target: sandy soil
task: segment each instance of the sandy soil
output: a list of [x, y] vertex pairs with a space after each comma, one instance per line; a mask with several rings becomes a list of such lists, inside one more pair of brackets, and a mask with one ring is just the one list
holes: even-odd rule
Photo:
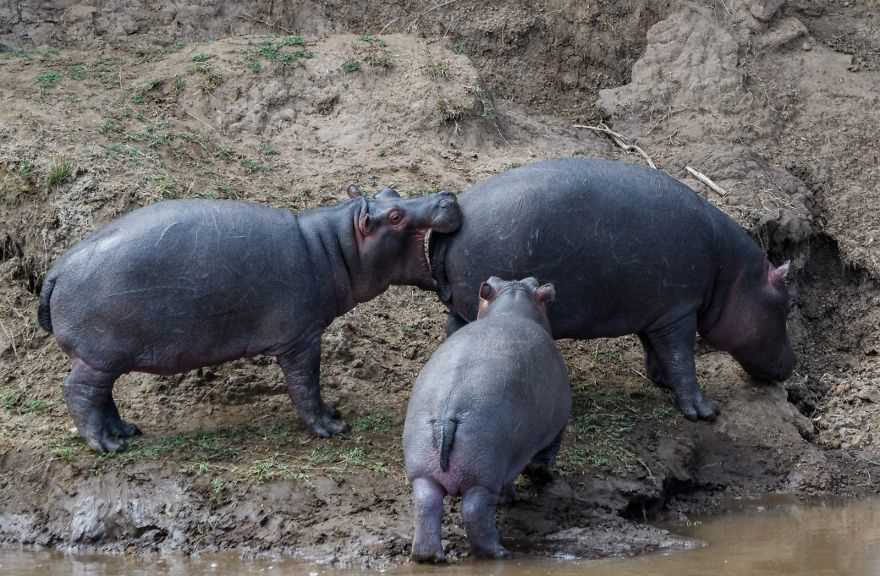
[[[220, 0], [174, 6], [108, 0], [89, 6], [18, 2], [0, 11], [0, 542], [123, 551], [236, 549], [246, 553], [282, 553], [341, 564], [380, 566], [404, 561], [410, 536], [411, 510], [399, 445], [409, 386], [443, 335], [444, 311], [434, 294], [398, 287], [336, 321], [324, 337], [323, 390], [354, 427], [345, 437], [319, 441], [300, 428], [285, 394], [280, 371], [269, 358], [236, 362], [173, 377], [127, 375], [116, 386], [119, 409], [147, 432], [121, 456], [94, 456], [74, 434], [60, 394], [67, 359], [35, 322], [36, 292], [51, 261], [88, 232], [131, 208], [171, 197], [241, 198], [297, 210], [336, 202], [351, 181], [371, 190], [390, 184], [411, 195], [444, 188], [456, 192], [489, 175], [537, 159], [581, 154], [644, 162], [593, 131], [571, 125], [605, 122], [641, 146], [660, 168], [682, 179], [748, 228], [776, 261], [793, 260], [791, 332], [801, 364], [795, 376], [781, 386], [757, 386], [727, 355], [701, 347], [697, 356], [701, 384], [724, 410], [716, 424], [690, 423], [677, 415], [667, 394], [644, 380], [640, 345], [634, 338], [560, 343], [571, 371], [576, 403], [555, 482], [543, 490], [523, 484], [518, 503], [500, 512], [501, 531], [515, 553], [593, 557], [693, 545], [643, 521], [707, 511], [726, 498], [775, 493], [854, 495], [874, 492], [880, 457], [878, 222], [873, 210], [880, 185], [880, 27], [876, 7], [815, 1], [530, 3], [506, 0], [490, 10], [474, 0], [427, 5], [410, 1], [255, 3], [248, 9]], [[467, 555], [456, 503], [445, 526], [451, 558]], [[727, 192], [720, 196], [689, 176], [686, 165], [705, 173]]]

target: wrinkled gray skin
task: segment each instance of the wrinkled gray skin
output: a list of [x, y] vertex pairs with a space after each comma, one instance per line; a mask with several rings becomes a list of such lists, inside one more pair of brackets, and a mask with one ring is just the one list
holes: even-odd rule
[[334, 206], [297, 214], [252, 203], [227, 201], [185, 200], [161, 202], [134, 211], [114, 221], [75, 245], [49, 270], [42, 288], [38, 318], [72, 360], [72, 368], [63, 385], [66, 404], [80, 434], [96, 451], [118, 451], [125, 447], [125, 438], [141, 433], [136, 426], [121, 419], [111, 393], [118, 376], [129, 371], [170, 374], [255, 355], [275, 355], [285, 375], [289, 394], [300, 415], [314, 433], [326, 437], [345, 430], [345, 423], [320, 399], [320, 336], [334, 318], [383, 292], [390, 284], [407, 284], [429, 289], [434, 287], [424, 249], [424, 238], [429, 231], [453, 232], [462, 220], [455, 196], [445, 192], [404, 200], [388, 188], [373, 198], [363, 197], [354, 185], [348, 190], [353, 199]]
[[453, 334], [437, 349], [419, 375], [410, 398], [403, 436], [406, 470], [412, 486], [415, 515], [415, 531], [411, 557], [418, 562], [439, 562], [445, 560], [441, 544], [441, 525], [444, 495], [462, 495], [462, 515], [474, 556], [499, 558], [507, 555], [498, 538], [495, 518], [496, 504], [503, 495], [512, 499], [514, 479], [530, 464], [531, 473], [546, 476], [555, 459], [571, 409], [571, 393], [566, 366], [550, 334], [545, 307], [555, 298], [553, 285], [539, 286], [535, 278], [506, 282], [494, 277], [479, 287], [480, 308], [479, 319]]
[[435, 235], [431, 242], [439, 295], [450, 309], [448, 334], [477, 316], [477, 286], [489, 275], [521, 277], [530, 274], [556, 285], [559, 300], [549, 314], [555, 338], [613, 337], [637, 333], [646, 352], [647, 373], [656, 384], [671, 388], [680, 411], [689, 419], [714, 419], [719, 407], [702, 395], [697, 383], [693, 351], [697, 332], [714, 347], [729, 352], [754, 378], [784, 381], [792, 372], [795, 361], [786, 330], [788, 296], [784, 280], [789, 265], [774, 267], [742, 227], [680, 182], [662, 172], [611, 160], [565, 159], [538, 162], [494, 176], [458, 196], [464, 217], [461, 229], [450, 236]]

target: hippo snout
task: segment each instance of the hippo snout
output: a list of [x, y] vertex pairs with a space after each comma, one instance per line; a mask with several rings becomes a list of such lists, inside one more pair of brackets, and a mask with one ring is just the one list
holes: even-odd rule
[[455, 195], [446, 191], [437, 193], [432, 209], [431, 218], [431, 229], [440, 233], [451, 233], [457, 231], [461, 225], [462, 219], [462, 215], [461, 210]]
[[758, 366], [737, 358], [745, 370], [753, 377], [759, 380], [772, 381], [783, 381], [788, 379], [792, 374], [796, 365], [796, 359], [794, 354], [790, 347], [786, 347], [777, 361], [769, 364]]

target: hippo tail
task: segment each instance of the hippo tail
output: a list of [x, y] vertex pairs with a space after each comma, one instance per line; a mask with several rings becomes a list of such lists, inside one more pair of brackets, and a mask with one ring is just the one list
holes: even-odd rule
[[51, 297], [57, 277], [52, 275], [46, 277], [43, 283], [40, 294], [37, 316], [38, 322], [41, 327], [49, 333], [53, 332], [50, 308], [50, 301]]
[[449, 467], [449, 460], [458, 423], [457, 418], [443, 418], [437, 422], [440, 456], [440, 467], [443, 472], [447, 472]]

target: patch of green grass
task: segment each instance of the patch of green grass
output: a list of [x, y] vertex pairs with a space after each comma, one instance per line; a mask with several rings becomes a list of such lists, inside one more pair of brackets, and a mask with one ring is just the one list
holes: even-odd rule
[[118, 143], [112, 143], [104, 147], [108, 157], [115, 158], [123, 157], [134, 163], [138, 163], [144, 158], [144, 153], [136, 146]]
[[280, 43], [283, 46], [305, 46], [305, 41], [304, 37], [296, 35], [290, 35], [283, 38]]
[[197, 63], [201, 62], [205, 62], [214, 57], [212, 56], [214, 55], [202, 54], [204, 53], [200, 53], [192, 56], [192, 61]]
[[388, 414], [376, 413], [371, 413], [357, 418], [352, 423], [352, 430], [355, 432], [367, 432], [386, 433], [390, 431], [392, 426], [392, 419]]
[[175, 78], [175, 91], [178, 96], [183, 93], [185, 89], [186, 85], [186, 81], [185, 77], [178, 75]]
[[428, 77], [434, 80], [444, 80], [449, 78], [451, 74], [451, 70], [448, 62], [444, 61], [437, 62], [431, 62], [426, 66], [424, 71]]
[[44, 411], [48, 408], [48, 403], [41, 399], [30, 399], [21, 404], [20, 409], [20, 413], [24, 414], [28, 414], [37, 413]]
[[[277, 41], [267, 40], [258, 45], [255, 51], [246, 55], [246, 61], [248, 66], [253, 72], [258, 73], [262, 70], [261, 58], [271, 62], [279, 64], [282, 70], [288, 66], [300, 60], [314, 58], [315, 54], [305, 48], [305, 40], [300, 36], [287, 36]], [[288, 47], [299, 47], [299, 49], [292, 51], [284, 49]]]
[[354, 59], [350, 59], [343, 63], [341, 67], [344, 73], [353, 73], [361, 70], [361, 63]]
[[165, 199], [174, 199], [179, 197], [178, 193], [177, 182], [173, 177], [167, 174], [161, 174], [151, 178], [151, 185], [156, 191], [160, 198]]
[[28, 160], [21, 160], [18, 165], [18, 173], [20, 177], [26, 178], [30, 178], [33, 172], [33, 164]]
[[112, 118], [105, 118], [101, 125], [99, 127], [99, 132], [104, 135], [108, 135], [121, 132], [121, 128], [117, 121]]
[[226, 490], [227, 484], [224, 478], [216, 477], [211, 480], [211, 492], [215, 497], [220, 495]]
[[18, 405], [22, 400], [24, 396], [22, 391], [15, 389], [9, 389], [0, 392], [0, 405], [5, 409], [10, 411]]
[[373, 35], [367, 34], [366, 33], [361, 35], [358, 39], [362, 42], [379, 46], [384, 47], [388, 46], [384, 40]]
[[29, 52], [19, 49], [15, 49], [10, 51], [4, 52], [0, 52], [0, 59], [11, 58], [18, 58], [26, 60], [32, 60], [32, 56]]
[[73, 462], [76, 456], [85, 445], [84, 441], [78, 436], [66, 436], [68, 437], [54, 439], [49, 442], [48, 447], [49, 452], [54, 457], [69, 463]]
[[264, 482], [273, 480], [284, 479], [286, 480], [293, 479], [294, 475], [288, 463], [280, 461], [280, 455], [276, 453], [269, 458], [255, 461], [248, 470], [248, 475], [257, 482]]
[[36, 84], [37, 84], [42, 92], [53, 88], [61, 81], [62, 77], [60, 73], [54, 70], [48, 70], [38, 75], [35, 79]]
[[221, 73], [211, 66], [208, 62], [195, 63], [190, 72], [200, 75], [201, 81], [199, 85], [199, 90], [206, 94], [212, 93], [223, 83], [224, 79]]
[[301, 50], [294, 52], [284, 52], [279, 59], [279, 62], [283, 65], [288, 65], [298, 60], [303, 59], [310, 59], [315, 57], [314, 53], [310, 51], [306, 50]]
[[243, 159], [240, 164], [252, 174], [263, 172], [267, 172], [271, 171], [271, 167], [256, 160], [250, 159]]
[[73, 163], [69, 160], [63, 157], [60, 157], [55, 159], [49, 169], [47, 177], [47, 184], [50, 189], [62, 184], [68, 180], [74, 175], [75, 169]]
[[257, 49], [258, 54], [267, 60], [274, 61], [278, 59], [281, 47], [281, 44], [276, 44], [271, 41], [266, 41], [260, 45]]
[[87, 76], [87, 70], [85, 64], [73, 64], [68, 69], [68, 73], [69, 77], [73, 80], [80, 81], [85, 80]]
[[319, 467], [338, 462], [338, 453], [329, 443], [323, 443], [312, 449], [308, 457], [308, 463], [312, 466]]
[[259, 146], [260, 153], [265, 156], [271, 156], [278, 155], [278, 152], [267, 143], [261, 143]]
[[659, 394], [631, 396], [619, 391], [597, 391], [583, 385], [574, 387], [573, 408], [573, 421], [564, 440], [559, 459], [560, 468], [568, 472], [574, 472], [587, 466], [614, 474], [620, 474], [639, 468], [638, 454], [643, 447], [638, 445], [639, 440], [637, 431], [647, 429], [668, 429], [676, 420], [678, 412]]

